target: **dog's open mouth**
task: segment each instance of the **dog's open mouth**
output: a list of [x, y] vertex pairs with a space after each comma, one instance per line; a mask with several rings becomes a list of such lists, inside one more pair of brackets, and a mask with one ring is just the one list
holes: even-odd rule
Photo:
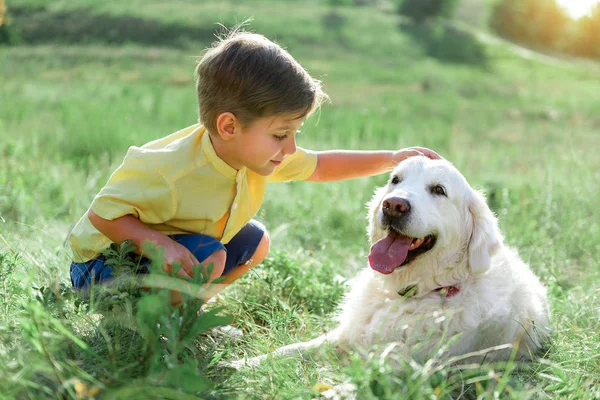
[[391, 274], [395, 269], [408, 264], [416, 258], [430, 250], [434, 247], [436, 240], [435, 235], [430, 235], [420, 238], [414, 238], [406, 236], [390, 231], [389, 235], [372, 245], [368, 258], [371, 268], [383, 274]]

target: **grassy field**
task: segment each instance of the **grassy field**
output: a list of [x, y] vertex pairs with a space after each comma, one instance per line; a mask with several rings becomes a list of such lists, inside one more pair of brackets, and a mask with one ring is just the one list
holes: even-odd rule
[[[591, 63], [524, 55], [499, 42], [481, 43], [465, 31], [449, 25], [423, 30], [406, 25], [386, 7], [330, 7], [316, 1], [174, 1], [86, 2], [24, 0], [8, 3], [16, 25], [21, 27], [22, 44], [0, 48], [0, 338], [0, 398], [247, 398], [278, 399], [318, 397], [318, 388], [350, 381], [358, 386], [358, 398], [600, 398], [600, 267], [600, 159], [596, 154], [600, 144], [600, 66]], [[178, 342], [182, 330], [171, 311], [155, 306], [162, 329], [143, 321], [161, 294], [140, 299], [132, 290], [116, 290], [90, 302], [69, 290], [67, 235], [131, 145], [139, 145], [197, 122], [193, 76], [195, 59], [212, 40], [218, 22], [229, 25], [254, 17], [250, 28], [280, 42], [324, 85], [332, 101], [306, 123], [298, 144], [311, 149], [392, 149], [415, 145], [431, 147], [453, 162], [474, 186], [485, 190], [508, 243], [516, 248], [549, 289], [554, 332], [546, 356], [536, 365], [486, 365], [466, 370], [399, 360], [380, 360], [380, 349], [362, 349], [343, 355], [328, 351], [309, 359], [274, 360], [256, 369], [233, 372], [215, 367], [219, 360], [261, 354], [286, 344], [315, 337], [333, 326], [332, 317], [349, 279], [365, 266], [368, 247], [364, 205], [386, 176], [330, 184], [300, 183], [272, 185], [259, 216], [272, 233], [272, 253], [266, 262], [231, 287], [208, 309], [232, 317], [232, 324], [244, 332], [243, 338], [229, 338], [209, 331]], [[192, 332], [200, 332], [223, 320], [209, 312], [200, 317]]]

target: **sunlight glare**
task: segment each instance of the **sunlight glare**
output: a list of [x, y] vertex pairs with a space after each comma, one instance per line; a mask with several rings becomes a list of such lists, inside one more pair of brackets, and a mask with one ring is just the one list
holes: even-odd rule
[[598, 4], [600, 0], [557, 0], [557, 2], [573, 19], [578, 19], [590, 13], [594, 6]]

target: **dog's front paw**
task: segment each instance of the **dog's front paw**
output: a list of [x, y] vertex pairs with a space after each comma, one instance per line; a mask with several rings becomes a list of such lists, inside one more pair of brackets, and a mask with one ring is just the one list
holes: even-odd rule
[[226, 368], [231, 368], [239, 370], [244, 366], [240, 363], [245, 360], [242, 359], [242, 360], [228, 361], [220, 361], [217, 363], [217, 367], [225, 369]]
[[232, 368], [238, 370], [240, 370], [245, 367], [256, 367], [266, 358], [262, 356], [258, 356], [260, 357], [247, 358], [231, 361], [222, 361], [217, 364], [219, 367], [226, 368]]
[[242, 360], [228, 361], [221, 361], [217, 363], [217, 367], [220, 368], [227, 369], [225, 368], [230, 368], [234, 369], [239, 370], [244, 366], [243, 361], [245, 361], [245, 359], [240, 359]]

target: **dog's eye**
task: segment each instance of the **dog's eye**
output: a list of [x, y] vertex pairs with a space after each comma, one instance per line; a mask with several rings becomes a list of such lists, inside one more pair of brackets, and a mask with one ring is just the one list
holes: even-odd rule
[[441, 185], [436, 185], [431, 187], [431, 193], [434, 194], [448, 197], [447, 196], [445, 188]]
[[393, 176], [391, 180], [391, 184], [397, 185], [396, 184], [400, 183], [400, 180], [398, 176]]

